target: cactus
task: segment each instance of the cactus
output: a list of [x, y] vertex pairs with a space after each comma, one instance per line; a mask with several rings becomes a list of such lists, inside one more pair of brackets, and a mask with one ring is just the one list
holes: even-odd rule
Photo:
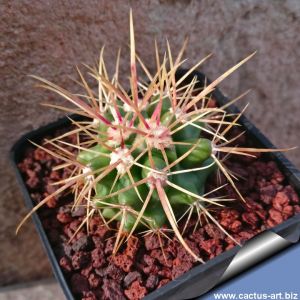
[[[239, 197], [244, 200], [235, 183], [236, 178], [225, 165], [221, 158], [228, 154], [252, 156], [254, 152], [276, 151], [272, 149], [263, 149], [241, 148], [229, 146], [235, 139], [228, 140], [227, 134], [233, 126], [237, 126], [241, 114], [233, 116], [227, 114], [225, 108], [242, 97], [245, 93], [222, 107], [212, 109], [209, 105], [211, 93], [220, 82], [252, 57], [253, 53], [201, 90], [196, 89], [196, 78], [187, 84], [183, 82], [189, 74], [206, 60], [208, 56], [193, 67], [178, 81], [175, 77], [176, 70], [181, 66], [185, 44], [174, 60], [168, 42], [166, 52], [161, 62], [156, 45], [156, 56], [157, 72], [153, 77], [136, 53], [132, 15], [130, 13], [130, 62], [131, 74], [130, 81], [131, 93], [128, 94], [118, 81], [119, 71], [120, 51], [118, 54], [115, 73], [110, 80], [104, 62], [102, 48], [98, 68], [89, 68], [89, 73], [96, 81], [98, 85], [97, 93], [89, 87], [80, 70], [78, 69], [86, 95], [73, 94], [54, 84], [37, 76], [33, 76], [41, 82], [41, 86], [57, 93], [73, 104], [78, 109], [73, 109], [52, 105], [57, 108], [77, 113], [87, 118], [87, 121], [71, 121], [76, 127], [69, 132], [46, 142], [54, 147], [57, 151], [53, 151], [41, 146], [36, 145], [62, 160], [63, 164], [56, 168], [74, 168], [71, 177], [57, 183], [60, 187], [57, 191], [40, 202], [33, 211], [29, 213], [20, 225], [26, 220], [31, 213], [47, 202], [49, 198], [67, 190], [72, 190], [74, 194], [74, 207], [81, 205], [86, 206], [86, 217], [79, 228], [89, 223], [90, 218], [97, 213], [101, 216], [107, 227], [114, 221], [118, 221], [118, 229], [113, 253], [116, 253], [123, 242], [131, 237], [134, 232], [154, 233], [160, 236], [172, 231], [185, 248], [195, 259], [202, 261], [189, 247], [182, 236], [192, 215], [200, 217], [196, 225], [200, 226], [202, 214], [209, 221], [214, 223], [224, 232], [233, 239], [221, 226], [210, 211], [211, 206], [224, 206], [226, 202], [234, 200], [221, 197], [210, 197], [214, 191], [205, 192], [205, 185], [208, 177], [213, 173], [222, 172], [235, 190]], [[147, 84], [138, 78], [136, 59], [147, 76]], [[64, 141], [64, 137], [72, 134], [78, 135], [78, 143], [73, 145]], [[179, 230], [178, 220], [186, 220], [183, 232]], [[64, 146], [74, 147], [74, 153], [70, 153]]]

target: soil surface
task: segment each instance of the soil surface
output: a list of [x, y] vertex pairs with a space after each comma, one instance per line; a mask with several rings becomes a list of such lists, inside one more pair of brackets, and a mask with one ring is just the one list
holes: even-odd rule
[[[185, 273], [198, 263], [193, 259], [173, 236], [168, 233], [168, 238], [162, 238], [161, 243], [156, 235], [138, 235], [130, 239], [127, 244], [123, 245], [117, 255], [112, 256], [115, 234], [115, 230], [106, 228], [100, 217], [94, 216], [89, 225], [89, 236], [85, 225], [70, 243], [70, 239], [84, 218], [86, 213], [83, 207], [72, 211], [70, 205], [73, 196], [69, 194], [50, 199], [45, 207], [38, 211], [44, 227], [75, 298], [85, 300], [108, 299], [141, 299], [147, 294]], [[238, 187], [247, 202], [238, 201], [232, 202], [228, 208], [211, 207], [211, 211], [218, 221], [238, 242], [242, 243], [265, 229], [276, 226], [300, 211], [299, 198], [293, 188], [286, 182], [285, 178], [274, 161], [267, 160], [266, 157], [260, 156], [253, 158], [233, 156], [226, 161], [227, 165], [234, 174], [239, 174]], [[71, 170], [67, 169], [56, 171], [51, 170], [59, 161], [40, 149], [29, 149], [24, 159], [19, 165], [33, 200], [37, 203], [56, 189], [50, 184], [70, 175]], [[203, 217], [202, 224], [195, 229], [196, 220], [192, 219], [185, 232], [184, 238], [194, 252], [206, 261], [235, 246], [234, 242], [213, 224], [208, 224]], [[229, 198], [238, 196], [228, 184], [221, 193]], [[211, 178], [207, 187], [208, 191], [216, 186], [215, 178]]]

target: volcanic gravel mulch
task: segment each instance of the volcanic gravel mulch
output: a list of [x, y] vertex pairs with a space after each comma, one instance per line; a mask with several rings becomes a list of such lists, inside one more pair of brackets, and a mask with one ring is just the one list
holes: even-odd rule
[[[85, 211], [83, 207], [72, 211], [70, 207], [73, 195], [69, 194], [50, 199], [45, 207], [39, 210], [39, 214], [46, 232], [73, 293], [76, 299], [88, 300], [103, 299], [140, 299], [152, 291], [166, 284], [189, 270], [197, 264], [176, 239], [170, 234], [170, 239], [162, 238], [163, 252], [156, 235], [138, 236], [130, 238], [128, 243], [123, 245], [116, 255], [112, 256], [114, 241], [115, 231], [107, 229], [100, 217], [96, 216], [90, 221], [89, 227], [90, 231], [88, 236], [85, 225], [70, 243], [71, 238], [85, 216]], [[227, 166], [242, 177], [236, 184], [247, 202], [238, 201], [232, 202], [228, 208], [214, 208], [214, 216], [223, 227], [240, 243], [244, 242], [265, 229], [276, 226], [300, 211], [299, 198], [293, 188], [288, 184], [274, 161], [267, 161], [262, 156], [256, 159], [234, 156], [227, 161]], [[28, 149], [26, 156], [19, 165], [33, 200], [37, 203], [56, 189], [51, 184], [56, 181], [69, 176], [71, 172], [68, 168], [53, 172], [52, 167], [58, 164], [59, 160], [54, 158], [41, 149]], [[194, 230], [196, 219], [191, 220], [184, 235], [186, 241], [193, 251], [206, 261], [235, 246], [234, 242], [213, 224], [207, 224], [203, 218], [201, 226]], [[229, 197], [238, 198], [229, 184], [221, 192]], [[212, 179], [208, 184], [207, 191], [216, 187]]]

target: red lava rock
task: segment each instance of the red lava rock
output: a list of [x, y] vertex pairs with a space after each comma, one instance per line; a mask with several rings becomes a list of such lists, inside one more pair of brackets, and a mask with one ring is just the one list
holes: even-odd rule
[[[201, 254], [200, 253], [199, 247], [198, 247], [196, 242], [190, 240], [186, 240], [186, 242], [192, 251], [197, 255]], [[189, 261], [190, 260], [192, 259], [193, 262], [194, 260], [194, 258], [192, 258], [192, 256], [188, 253], [187, 253], [189, 257]], [[179, 254], [181, 253], [179, 252], [178, 252]]]
[[154, 257], [150, 256], [147, 254], [146, 253], [143, 257], [143, 261], [149, 266], [153, 266], [151, 265], [155, 264], [156, 261]]
[[274, 208], [278, 210], [278, 211], [282, 211], [284, 207], [288, 205], [290, 201], [289, 198], [285, 192], [278, 192], [272, 202]]
[[147, 235], [144, 237], [145, 247], [147, 250], [151, 250], [156, 249], [161, 247], [159, 240], [157, 236], [157, 235], [153, 234], [155, 235]]
[[281, 172], [279, 171], [275, 162], [271, 161], [270, 161], [266, 163], [264, 163], [264, 167], [265, 167], [263, 171], [262, 172], [265, 176], [271, 178], [269, 179], [274, 179], [278, 178], [279, 181], [282, 176]]
[[82, 206], [78, 206], [80, 207], [77, 207], [71, 211], [71, 215], [73, 218], [76, 217], [80, 217], [85, 216], [86, 212], [85, 208]]
[[159, 283], [157, 287], [158, 288], [159, 288], [165, 285], [170, 282], [170, 279], [162, 279]]
[[95, 288], [99, 287], [102, 282], [102, 281], [101, 277], [95, 274], [96, 273], [91, 273], [89, 277], [88, 276], [88, 281], [91, 288]]
[[77, 273], [73, 274], [70, 281], [71, 283], [71, 289], [74, 294], [81, 294], [84, 292], [88, 292], [89, 290], [89, 284], [87, 279], [83, 276]]
[[167, 240], [166, 245], [165, 243], [164, 249], [165, 253], [168, 253], [172, 258], [176, 257], [177, 253], [176, 242], [175, 244], [173, 240]]
[[295, 205], [294, 208], [295, 215], [297, 213], [300, 213], [300, 205]]
[[282, 213], [284, 220], [288, 219], [290, 217], [294, 214], [294, 207], [290, 205], [289, 206], [285, 206], [282, 211]]
[[180, 258], [176, 258], [173, 262], [173, 267], [171, 275], [171, 278], [166, 276], [163, 276], [170, 279], [174, 279], [178, 277], [183, 274], [189, 270], [193, 267], [193, 263], [190, 261], [181, 261]]
[[133, 259], [134, 258], [136, 254], [138, 249], [139, 249], [139, 242], [138, 238], [134, 237], [132, 237], [127, 241], [126, 246], [126, 248], [124, 253], [128, 256]]
[[89, 228], [90, 232], [94, 233], [95, 232], [96, 232], [99, 227], [103, 225], [103, 224], [102, 220], [98, 217], [93, 217], [90, 222], [89, 224]]
[[140, 273], [136, 271], [132, 272], [131, 272], [126, 275], [123, 281], [124, 287], [126, 288], [131, 285], [131, 283], [138, 280], [139, 281], [143, 280], [142, 279], [142, 277]]
[[[199, 242], [205, 239], [205, 235], [204, 230], [203, 228], [199, 228], [201, 229], [197, 230], [189, 235], [189, 238], [190, 240]], [[173, 256], [176, 256], [177, 251], [175, 251]], [[175, 249], [177, 248], [175, 247], [174, 247]]]
[[274, 183], [280, 183], [284, 180], [284, 176], [277, 168], [276, 164], [272, 162], [269, 163], [272, 163], [275, 170], [273, 174], [272, 173], [272, 177], [271, 182]]
[[260, 176], [258, 176], [256, 183], [258, 188], [260, 189], [269, 185], [271, 183], [268, 181], [266, 181], [266, 179]]
[[267, 227], [267, 228], [271, 228], [277, 225], [272, 219], [267, 219], [266, 223]]
[[94, 268], [99, 268], [103, 266], [106, 262], [104, 253], [102, 249], [100, 248], [95, 248], [91, 253], [92, 264]]
[[225, 251], [227, 251], [231, 249], [236, 246], [236, 244], [232, 242], [229, 242], [227, 246], [225, 247]]
[[239, 233], [240, 234], [234, 236], [235, 239], [241, 244], [242, 244], [251, 238], [255, 235], [255, 232], [250, 230], [248, 231], [243, 231]]
[[[181, 244], [178, 244], [177, 249], [177, 257], [179, 257], [180, 258], [182, 262], [190, 262], [194, 263], [195, 260], [193, 256], [189, 253], [187, 251]], [[198, 247], [195, 242], [188, 240], [186, 240], [186, 242], [192, 251], [198, 256], [200, 255], [200, 252]], [[200, 241], [199, 245], [199, 247], [201, 243]]]
[[247, 196], [243, 197], [245, 198], [245, 202], [243, 202], [241, 203], [243, 207], [243, 209], [247, 211], [252, 212], [257, 209], [263, 209], [261, 205], [254, 201], [253, 200], [251, 197]]
[[90, 230], [93, 235], [98, 236], [104, 239], [106, 239], [109, 232], [109, 230], [103, 222], [100, 217], [95, 217], [91, 219], [89, 226]]
[[236, 220], [228, 226], [228, 228], [231, 232], [236, 233], [237, 233], [241, 230], [242, 226], [242, 223], [238, 220]]
[[159, 281], [159, 277], [155, 275], [152, 274], [147, 278], [146, 283], [145, 285], [148, 290], [152, 291], [157, 286]]
[[74, 231], [70, 228], [70, 224], [68, 224], [64, 226], [63, 229], [64, 234], [69, 238], [67, 239], [71, 239], [73, 237], [74, 233]]
[[80, 219], [76, 219], [72, 221], [69, 225], [70, 228], [73, 232], [74, 234], [75, 230], [76, 232], [81, 223], [81, 220]]
[[299, 197], [296, 192], [292, 186], [288, 185], [289, 186], [284, 187], [284, 191], [288, 196], [288, 197], [292, 203], [297, 204], [299, 204]]
[[93, 269], [91, 262], [88, 266], [80, 270], [82, 271], [80, 271], [81, 275], [82, 275], [87, 278], [88, 278], [91, 273]]
[[104, 267], [100, 268], [95, 269], [95, 273], [101, 277], [105, 277], [106, 275], [105, 276], [106, 272], [106, 268]]
[[104, 279], [103, 282], [103, 288], [102, 286], [103, 292], [103, 299], [106, 300], [113, 300], [111, 299], [117, 300], [121, 300], [126, 299], [123, 295], [119, 282], [112, 280]]
[[33, 189], [38, 187], [39, 181], [40, 180], [36, 177], [30, 177], [30, 178], [26, 180], [26, 185]]
[[269, 185], [264, 187], [261, 187], [260, 190], [260, 195], [261, 199], [264, 203], [268, 205], [271, 204], [271, 203], [277, 192], [276, 186], [275, 186], [272, 184]]
[[[160, 264], [167, 267], [171, 267], [172, 265], [172, 260], [169, 253], [165, 251], [162, 251], [162, 249], [155, 249], [151, 251], [150, 254], [151, 257], [156, 259]], [[144, 255], [144, 261], [146, 256], [147, 257], [149, 256], [145, 255]], [[152, 264], [147, 264], [150, 265]]]
[[48, 154], [48, 153], [43, 150], [39, 148], [38, 148], [33, 151], [34, 156], [33, 156], [36, 161], [39, 161], [44, 162], [50, 160], [52, 160], [52, 156]]
[[117, 281], [118, 282], [122, 282], [125, 276], [125, 273], [119, 268], [113, 264], [109, 264], [107, 268], [106, 268], [104, 272], [105, 276], [107, 276]]
[[112, 260], [116, 266], [117, 266], [126, 272], [130, 272], [134, 262], [132, 258], [125, 254], [118, 254], [114, 256], [113, 255]]
[[282, 191], [284, 188], [284, 186], [280, 184], [275, 184], [277, 191]]
[[85, 236], [87, 236], [85, 232], [79, 231], [80, 232], [76, 233], [74, 241], [74, 243], [80, 239]]
[[255, 212], [256, 214], [260, 220], [261, 221], [265, 221], [267, 218], [267, 211], [263, 209], [260, 210], [259, 209], [255, 210]]
[[222, 246], [219, 241], [220, 240], [210, 239], [209, 240], [203, 241], [199, 244], [201, 248], [201, 250], [205, 251], [209, 258], [212, 258], [218, 255], [223, 252]]
[[73, 251], [72, 246], [67, 243], [64, 243], [63, 245], [63, 249], [66, 256], [70, 258], [73, 254]]
[[60, 180], [61, 178], [61, 176], [58, 176], [54, 181], [52, 177], [51, 179], [51, 174], [53, 174], [53, 172], [51, 172], [49, 178], [52, 180], [47, 181], [44, 188], [45, 188], [45, 192], [49, 194], [49, 195], [54, 193], [54, 191], [55, 193], [57, 189], [58, 188], [53, 185], [56, 181], [56, 180]]
[[225, 209], [221, 211], [219, 217], [219, 221], [221, 225], [222, 226], [226, 229], [229, 229], [232, 223], [239, 218], [239, 214], [238, 211], [231, 209]]
[[31, 156], [32, 156], [32, 152], [28, 151], [27, 150], [26, 156], [23, 160], [23, 161], [18, 164], [18, 167], [23, 174], [24, 172], [23, 176], [24, 174], [25, 176], [27, 169], [29, 169], [32, 164], [33, 161]]
[[[254, 201], [250, 198], [246, 197], [246, 202], [245, 204], [247, 212], [251, 213], [255, 213], [257, 217], [262, 220], [266, 220], [267, 214], [265, 210], [262, 205]], [[253, 218], [252, 224], [254, 221], [255, 217], [251, 216], [250, 216], [248, 217], [248, 221], [247, 223], [249, 224], [249, 220], [251, 222], [249, 219], [249, 218], [252, 219]]]
[[150, 266], [142, 266], [142, 269], [143, 273], [147, 275], [154, 274], [154, 275], [158, 274], [158, 273], [161, 269], [161, 267], [157, 266], [159, 265], [154, 264]]
[[102, 238], [101, 238], [97, 236], [92, 236], [92, 240], [94, 244], [95, 248], [99, 248], [102, 249], [104, 248], [104, 244]]
[[[47, 207], [52, 208], [53, 208], [57, 207], [58, 203], [58, 199], [55, 197], [51, 196], [47, 201], [46, 203]], [[44, 193], [43, 196], [43, 198], [45, 198], [49, 196], [49, 194], [48, 193]]]
[[70, 209], [66, 207], [62, 206], [64, 207], [60, 207], [59, 212], [58, 210], [57, 218], [59, 221], [60, 222], [64, 224], [69, 223], [73, 220], [73, 219], [70, 213]]
[[49, 178], [55, 181], [56, 181], [60, 180], [61, 176], [60, 172], [56, 171], [53, 171], [53, 169], [50, 173]]
[[[26, 183], [31, 189], [35, 189], [38, 188], [40, 182], [39, 177], [38, 171], [29, 168], [24, 170], [24, 173], [25, 171], [28, 178], [27, 177]], [[26, 168], [26, 166], [23, 167]]]
[[223, 239], [225, 236], [225, 234], [221, 231], [220, 230], [216, 225], [212, 224], [206, 224], [204, 227], [204, 229], [210, 238], [219, 239]]
[[144, 298], [147, 293], [147, 291], [145, 287], [141, 285], [142, 284], [138, 281], [134, 281], [130, 287], [130, 288], [125, 290], [124, 292], [127, 298], [131, 300], [138, 300]]
[[172, 279], [172, 272], [170, 268], [164, 267], [157, 273], [160, 277], [165, 278]]
[[114, 245], [114, 240], [110, 238], [110, 240], [109, 238], [106, 242], [104, 251], [106, 255], [109, 255], [113, 253]]
[[63, 271], [67, 272], [71, 272], [73, 268], [72, 269], [72, 265], [70, 259], [67, 257], [65, 256], [61, 258], [59, 262], [60, 266], [62, 267]]
[[83, 298], [82, 296], [81, 300], [97, 300], [97, 297], [95, 293], [91, 291], [87, 291], [89, 292], [83, 292]]
[[282, 213], [275, 209], [276, 208], [272, 208], [269, 210], [269, 214], [271, 219], [276, 225], [282, 223], [283, 221]]
[[80, 251], [86, 251], [91, 250], [92, 245], [92, 241], [91, 237], [86, 235], [87, 234], [82, 233], [82, 236], [75, 241], [72, 246], [72, 248], [75, 252]]
[[85, 267], [90, 261], [90, 253], [82, 251], [77, 251], [72, 257], [72, 265], [75, 270], [81, 269]]
[[252, 228], [256, 228], [256, 226], [258, 222], [258, 218], [254, 212], [246, 212], [242, 214], [242, 219], [245, 223], [249, 224]]

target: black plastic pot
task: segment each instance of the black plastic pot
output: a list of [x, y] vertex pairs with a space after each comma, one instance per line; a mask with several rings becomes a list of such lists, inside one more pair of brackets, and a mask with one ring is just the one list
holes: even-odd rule
[[[271, 247], [263, 252], [255, 251], [248, 257], [246, 262], [239, 263], [238, 269], [228, 275], [221, 277], [241, 248], [237, 246], [232, 249], [221, 254], [207, 262], [206, 264], [197, 266], [177, 279], [151, 293], [144, 298], [148, 300], [161, 299], [188, 299], [198, 297], [221, 282], [242, 271], [259, 261], [258, 257], [265, 258], [273, 254], [278, 250], [282, 249], [289, 245], [291, 240], [294, 242], [298, 240], [300, 229], [300, 213], [272, 229], [273, 232], [279, 234], [283, 239], [276, 244], [275, 240]], [[63, 118], [55, 122], [30, 132], [19, 139], [13, 147], [11, 151], [11, 158], [17, 177], [19, 183], [23, 192], [26, 205], [30, 210], [34, 205], [17, 164], [24, 158], [26, 148], [30, 147], [28, 140], [39, 141], [45, 136], [50, 134], [54, 131], [69, 125], [71, 121], [67, 118]], [[35, 213], [32, 217], [47, 254], [50, 260], [54, 273], [62, 288], [67, 299], [74, 299], [63, 273], [55, 256], [40, 219]], [[275, 160], [289, 183], [296, 189], [299, 195], [300, 189], [300, 172], [280, 153], [269, 154], [271, 158]], [[245, 117], [241, 117], [240, 122], [248, 132], [248, 136], [256, 143], [258, 147], [270, 148], [274, 148], [271, 142], [250, 122]], [[227, 103], [228, 99], [222, 95], [220, 91], [216, 89], [213, 96], [219, 104], [223, 104]], [[194, 75], [198, 77], [200, 87], [204, 85], [205, 77], [202, 73], [195, 72], [185, 80], [190, 82]], [[263, 234], [253, 238], [252, 247], [256, 243], [262, 243], [267, 240], [270, 243], [267, 236]], [[176, 73], [178, 78], [185, 74], [185, 70], [181, 70]], [[231, 106], [228, 111], [238, 113], [237, 107]], [[242, 249], [247, 250], [248, 242]], [[81, 119], [77, 115], [72, 118]]]

